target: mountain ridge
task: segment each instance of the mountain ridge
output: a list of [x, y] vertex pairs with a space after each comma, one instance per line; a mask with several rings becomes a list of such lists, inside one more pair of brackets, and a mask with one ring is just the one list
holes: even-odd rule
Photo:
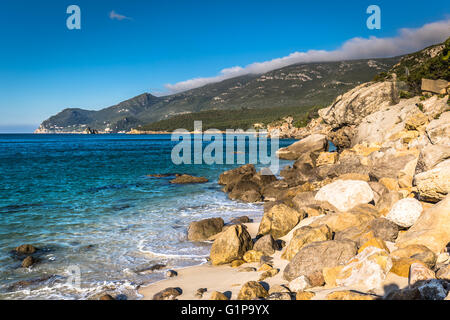
[[157, 97], [149, 93], [144, 93], [115, 105], [96, 111], [74, 108], [67, 108], [43, 122], [34, 133], [83, 133], [87, 130], [95, 130], [101, 133], [108, 133], [127, 132], [134, 128], [180, 115], [213, 110], [237, 110], [288, 107], [308, 108], [319, 105], [325, 105], [332, 102], [335, 97], [362, 83], [372, 80], [377, 74], [388, 71], [399, 61], [401, 57], [394, 58], [368, 59], [315, 63], [296, 64], [261, 74], [250, 74], [213, 83], [183, 92], [165, 96]]

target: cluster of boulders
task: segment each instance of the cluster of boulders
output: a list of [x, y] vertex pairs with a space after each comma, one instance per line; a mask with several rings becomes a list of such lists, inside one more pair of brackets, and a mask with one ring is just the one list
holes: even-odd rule
[[19, 246], [14, 249], [14, 252], [21, 261], [22, 259], [21, 266], [21, 267], [26, 268], [28, 268], [38, 262], [37, 258], [33, 255], [39, 250], [37, 248], [30, 244], [25, 244]]
[[[279, 179], [273, 175], [264, 175], [249, 164], [223, 173], [219, 179], [230, 199], [249, 202], [265, 201], [264, 214], [259, 226], [257, 238], [252, 239], [244, 224], [237, 224], [224, 228], [223, 220], [210, 220], [201, 227], [202, 238], [213, 240], [210, 258], [213, 265], [227, 264], [236, 267], [259, 261], [263, 272], [260, 280], [272, 277], [281, 271], [284, 282], [266, 289], [260, 282], [250, 281], [242, 286], [237, 299], [289, 299], [293, 297], [300, 300], [311, 299], [323, 288], [331, 289], [326, 299], [349, 300], [395, 299], [449, 299], [450, 277], [450, 111], [448, 94], [399, 100], [395, 81], [364, 84], [337, 98], [331, 107], [319, 111], [319, 132], [313, 126], [307, 127], [309, 136], [276, 153], [281, 158], [295, 161], [292, 165], [282, 170]], [[271, 256], [280, 249], [282, 258], [289, 261], [284, 270], [276, 269], [271, 263]], [[409, 286], [386, 291], [393, 276], [407, 279]], [[338, 147], [338, 152], [327, 152], [327, 143], [331, 139]], [[310, 223], [298, 226], [307, 217]], [[195, 224], [189, 230], [199, 229]], [[284, 244], [283, 238], [290, 240]]]

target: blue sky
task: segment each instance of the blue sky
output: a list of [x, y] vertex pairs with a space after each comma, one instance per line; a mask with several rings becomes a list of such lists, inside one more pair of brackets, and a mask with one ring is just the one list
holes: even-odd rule
[[[109, 106], [144, 92], [167, 93], [180, 82], [201, 77], [216, 77], [223, 69], [238, 66], [245, 66], [286, 56], [294, 52], [304, 52], [310, 50], [335, 50], [350, 39], [357, 37], [368, 38], [374, 36], [378, 38], [395, 37], [401, 28], [419, 28], [426, 24], [449, 19], [450, 5], [447, 1], [404, 1], [304, 1], [226, 0], [143, 1], [94, 0], [48, 1], [2, 0], [0, 4], [0, 132], [17, 131], [31, 131], [43, 120], [67, 107], [98, 109]], [[366, 26], [366, 8], [372, 4], [380, 5], [382, 21], [381, 30], [369, 30]], [[66, 25], [66, 7], [76, 3], [81, 9], [81, 30], [67, 30]], [[110, 19], [110, 11], [131, 19]]]

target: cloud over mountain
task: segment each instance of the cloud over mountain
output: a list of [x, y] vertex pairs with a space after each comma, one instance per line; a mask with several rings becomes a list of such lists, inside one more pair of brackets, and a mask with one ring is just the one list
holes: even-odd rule
[[306, 52], [296, 52], [292, 53], [287, 56], [267, 61], [254, 63], [243, 67], [237, 66], [221, 70], [217, 76], [210, 77], [196, 78], [172, 84], [166, 84], [165, 87], [172, 93], [180, 92], [203, 86], [210, 83], [218, 82], [235, 77], [247, 74], [256, 74], [263, 73], [297, 63], [321, 62], [358, 59], [391, 57], [405, 54], [420, 50], [428, 46], [444, 41], [450, 34], [450, 19], [424, 24], [422, 27], [413, 29], [409, 28], [400, 29], [395, 37], [379, 38], [375, 37], [365, 38], [353, 38], [345, 42], [342, 46], [335, 50], [330, 51], [322, 50], [310, 50]]

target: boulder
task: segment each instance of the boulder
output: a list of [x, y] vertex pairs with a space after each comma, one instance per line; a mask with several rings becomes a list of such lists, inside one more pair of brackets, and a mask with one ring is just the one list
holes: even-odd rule
[[214, 291], [211, 293], [210, 300], [229, 300], [227, 296], [226, 295], [222, 293], [217, 291]]
[[106, 295], [102, 295], [99, 299], [101, 301], [115, 300], [117, 299], [115, 299], [109, 294], [104, 294]]
[[321, 152], [318, 157], [316, 161], [316, 165], [317, 167], [325, 165], [334, 164], [337, 162], [338, 157], [338, 153], [334, 152]]
[[443, 280], [450, 281], [450, 264], [448, 264], [444, 266], [438, 269], [438, 270], [436, 273], [436, 277]]
[[393, 242], [397, 239], [399, 231], [398, 225], [386, 219], [382, 218], [378, 218], [371, 221], [368, 226], [369, 230], [373, 232], [375, 237], [379, 238], [385, 241], [388, 241]]
[[437, 257], [430, 249], [423, 245], [415, 244], [411, 244], [413, 245], [408, 245], [400, 248], [392, 252], [391, 253], [391, 258], [396, 259], [409, 258], [419, 260], [430, 268], [433, 268], [435, 265]]
[[374, 193], [374, 202], [376, 206], [377, 206], [380, 201], [385, 194], [389, 192], [389, 191], [385, 186], [378, 182], [373, 181], [369, 181], [370, 179], [368, 175], [367, 176], [367, 180], [359, 179], [351, 179], [354, 180], [362, 180], [368, 182], [369, 186], [370, 186]]
[[153, 296], [153, 300], [176, 300], [177, 297], [182, 294], [182, 290], [179, 288], [169, 287], [157, 293]]
[[306, 289], [311, 288], [311, 284], [309, 280], [306, 276], [302, 275], [302, 276], [296, 278], [290, 281], [288, 285], [291, 292], [294, 292], [303, 291]]
[[296, 300], [311, 300], [315, 295], [315, 293], [306, 291], [300, 291], [296, 293]]
[[431, 121], [426, 128], [426, 133], [432, 144], [450, 145], [450, 111], [441, 114], [439, 118]]
[[450, 83], [447, 81], [442, 79], [436, 80], [434, 80], [422, 78], [421, 83], [421, 91], [424, 92], [429, 92], [439, 94], [444, 94], [446, 93], [446, 89], [450, 86]]
[[398, 180], [403, 175], [408, 175], [412, 183], [412, 178], [415, 172], [415, 167], [417, 163], [418, 155], [419, 155], [418, 151], [414, 150], [402, 152], [397, 152], [393, 150], [385, 153], [380, 157], [373, 157], [369, 175], [374, 178], [378, 180], [385, 178], [390, 178]]
[[406, 198], [400, 200], [394, 204], [389, 212], [386, 216], [386, 219], [391, 221], [403, 228], [408, 228], [412, 226], [417, 220], [420, 216], [423, 210], [421, 203], [417, 200], [413, 198]]
[[242, 216], [240, 217], [236, 217], [232, 219], [229, 223], [230, 224], [237, 224], [250, 223], [254, 221], [247, 216]]
[[325, 224], [330, 228], [332, 232], [336, 233], [347, 229], [351, 227], [360, 226], [364, 225], [375, 219], [379, 217], [378, 212], [373, 208], [369, 205], [361, 205], [363, 206], [358, 206], [347, 212], [332, 212], [323, 217], [321, 217], [315, 220], [309, 225], [312, 227], [316, 227]]
[[418, 191], [421, 200], [432, 202], [437, 202], [445, 198], [450, 191], [450, 159], [441, 162], [432, 169], [415, 175], [414, 180], [414, 184]]
[[275, 253], [275, 251], [280, 249], [278, 243], [276, 242], [271, 234], [268, 234], [263, 236], [256, 241], [254, 245], [254, 250], [262, 252], [264, 255], [268, 255], [269, 256]]
[[392, 82], [379, 82], [375, 83], [364, 83], [336, 98], [332, 105], [328, 108], [319, 110], [320, 117], [328, 124], [335, 128], [341, 127], [344, 125], [356, 125], [360, 123], [364, 117], [375, 112], [376, 111], [384, 109], [391, 105], [397, 99], [395, 96], [395, 84]]
[[396, 203], [402, 199], [404, 199], [403, 198], [402, 194], [396, 191], [392, 191], [384, 194], [381, 197], [376, 205], [376, 208], [379, 213], [380, 214], [384, 216], [388, 214], [394, 205]]
[[197, 177], [185, 174], [184, 174], [176, 177], [175, 179], [171, 180], [170, 179], [170, 183], [175, 184], [183, 184], [200, 183], [204, 183], [208, 182], [208, 179], [203, 177]]
[[221, 232], [224, 225], [224, 222], [222, 218], [209, 218], [211, 219], [206, 219], [190, 223], [188, 230], [188, 240], [193, 241], [202, 241], [206, 240], [210, 237]]
[[268, 278], [273, 277], [277, 274], [279, 273], [279, 269], [273, 268], [270, 269], [266, 271], [261, 274], [259, 280], [257, 281], [262, 281]]
[[317, 193], [314, 200], [323, 201], [327, 201], [341, 211], [345, 212], [360, 204], [366, 204], [373, 200], [374, 196], [371, 188], [366, 182], [358, 180], [338, 180], [321, 188]]
[[358, 252], [358, 254], [363, 252], [366, 248], [373, 247], [380, 249], [389, 253], [390, 251], [387, 246], [385, 242], [381, 239], [376, 237], [371, 237], [359, 247]]
[[25, 244], [15, 248], [15, 250], [17, 253], [24, 254], [32, 254], [36, 252], [38, 250], [35, 247], [29, 244]]
[[232, 184], [236, 181], [241, 179], [243, 177], [247, 176], [251, 176], [251, 177], [256, 174], [256, 170], [253, 164], [248, 164], [234, 169], [223, 172], [219, 177], [218, 182], [221, 185], [227, 185]]
[[433, 169], [436, 165], [450, 158], [450, 145], [433, 145], [431, 144], [424, 147], [421, 151], [416, 168], [416, 174]]
[[408, 118], [413, 114], [419, 113], [420, 111], [416, 104], [420, 103], [419, 97], [415, 97], [411, 99], [403, 100], [397, 104], [389, 107], [383, 106], [377, 111], [365, 116], [354, 130], [355, 133], [352, 140], [352, 146], [359, 144], [366, 143], [368, 144], [373, 143], [385, 144], [396, 140], [396, 135], [405, 130], [405, 125]]
[[306, 226], [300, 228], [295, 231], [291, 240], [282, 255], [282, 258], [290, 261], [300, 250], [301, 248], [310, 243], [318, 241], [324, 241], [332, 239], [332, 233], [330, 229], [327, 225], [321, 225], [316, 227]]
[[336, 277], [336, 284], [340, 286], [346, 286], [365, 291], [373, 290], [382, 286], [382, 284], [391, 268], [393, 263], [388, 253], [384, 250], [373, 246], [369, 246], [362, 251], [340, 270]]
[[292, 300], [291, 294], [290, 293], [282, 292], [275, 292], [266, 297], [266, 300]]
[[302, 275], [308, 276], [308, 275], [321, 270], [326, 267], [334, 267], [343, 264], [356, 255], [357, 251], [356, 243], [349, 241], [335, 241], [331, 240], [329, 241], [313, 242], [302, 248], [294, 257], [286, 267], [283, 274], [284, 279], [290, 281]]
[[440, 253], [450, 242], [450, 214], [449, 216], [450, 208], [450, 195], [447, 195], [444, 200], [443, 200], [429, 209], [425, 210], [413, 226], [407, 231], [399, 236], [396, 242], [398, 247], [403, 247], [412, 244], [420, 244], [425, 246], [432, 250], [435, 253]]
[[28, 268], [32, 266], [36, 262], [32, 256], [29, 256], [27, 257], [22, 261], [21, 266], [24, 268]]
[[284, 285], [274, 285], [270, 287], [268, 292], [269, 294], [276, 293], [290, 293], [291, 291]]
[[251, 300], [259, 298], [265, 298], [269, 295], [268, 294], [267, 290], [259, 283], [255, 281], [249, 281], [242, 286], [238, 294], [238, 300]]
[[260, 191], [260, 187], [255, 182], [248, 180], [241, 180], [235, 184], [232, 189], [228, 195], [231, 200], [240, 200], [251, 203], [256, 202], [261, 202], [262, 198]]
[[335, 130], [331, 131], [328, 135], [328, 137], [333, 143], [337, 148], [341, 149], [348, 148], [351, 146], [351, 142], [354, 136], [355, 132], [355, 126], [345, 126]]
[[245, 253], [252, 248], [253, 244], [251, 237], [244, 225], [234, 225], [229, 227], [226, 231], [222, 232], [213, 243], [210, 254], [211, 261], [213, 265], [217, 265], [229, 263], [235, 260], [242, 259]]
[[250, 250], [246, 252], [243, 257], [243, 260], [248, 263], [255, 262], [259, 262], [263, 254], [262, 252], [254, 250]]
[[285, 148], [282, 148], [277, 151], [277, 155], [280, 159], [291, 160], [297, 160], [302, 154], [310, 152], [320, 152], [325, 150], [327, 143], [326, 136], [319, 134], [313, 134]]
[[375, 297], [371, 295], [357, 292], [348, 290], [343, 290], [345, 291], [335, 291], [331, 293], [329, 293], [326, 297], [327, 300], [375, 300]]
[[446, 295], [446, 291], [440, 281], [435, 279], [425, 280], [419, 281], [413, 285], [408, 287], [404, 289], [391, 291], [383, 298], [386, 300], [444, 300]]
[[431, 270], [422, 264], [420, 263], [414, 263], [410, 265], [409, 281], [409, 285], [413, 285], [419, 281], [434, 279], [436, 278], [435, 273]]
[[258, 235], [263, 235], [270, 234], [276, 239], [282, 237], [288, 233], [297, 225], [299, 221], [305, 217], [305, 212], [296, 210], [293, 206], [283, 202], [271, 202], [264, 205], [264, 213], [263, 217], [259, 226]]

